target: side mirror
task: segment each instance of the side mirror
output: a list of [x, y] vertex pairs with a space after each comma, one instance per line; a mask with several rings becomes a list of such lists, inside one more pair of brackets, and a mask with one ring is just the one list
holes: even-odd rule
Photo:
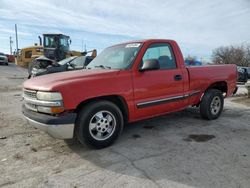
[[156, 70], [160, 69], [160, 65], [158, 60], [156, 59], [148, 59], [144, 61], [143, 64], [143, 66], [138, 70], [142, 72], [150, 70]]

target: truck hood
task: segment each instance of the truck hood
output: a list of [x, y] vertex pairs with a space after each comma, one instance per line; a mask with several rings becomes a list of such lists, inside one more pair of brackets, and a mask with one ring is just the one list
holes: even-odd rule
[[52, 91], [57, 90], [57, 88], [63, 85], [67, 84], [72, 83], [79, 80], [102, 79], [106, 77], [112, 77], [117, 74], [120, 71], [118, 70], [97, 69], [83, 69], [85, 70], [72, 71], [57, 73], [49, 74], [32, 78], [28, 80], [23, 83], [23, 87], [26, 89], [36, 90], [45, 91]]

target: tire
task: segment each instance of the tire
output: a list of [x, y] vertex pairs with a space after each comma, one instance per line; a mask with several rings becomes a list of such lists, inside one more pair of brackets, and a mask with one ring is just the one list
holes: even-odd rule
[[223, 109], [224, 103], [224, 99], [223, 95], [221, 91], [216, 89], [211, 89], [207, 90], [202, 98], [200, 105], [200, 113], [202, 118], [205, 119], [210, 120], [217, 119], [220, 115]]
[[86, 144], [99, 149], [109, 146], [114, 143], [114, 141], [118, 138], [121, 133], [123, 129], [124, 124], [123, 117], [121, 110], [113, 103], [108, 101], [102, 100], [92, 102], [83, 107], [78, 114], [76, 122], [75, 136], [82, 144]]

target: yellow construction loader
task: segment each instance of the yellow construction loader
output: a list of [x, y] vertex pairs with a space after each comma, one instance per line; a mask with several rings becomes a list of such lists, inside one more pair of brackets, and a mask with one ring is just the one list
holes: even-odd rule
[[24, 67], [28, 67], [29, 63], [33, 61], [36, 58], [43, 55], [43, 46], [37, 45], [33, 45], [35, 46], [31, 46], [29, 47], [23, 48], [16, 54], [15, 63], [20, 66]]
[[[24, 67], [28, 67], [30, 63], [34, 61], [35, 59], [39, 57], [39, 61], [42, 61], [44, 58], [44, 61], [48, 61], [48, 59], [52, 61], [53, 62], [57, 62], [67, 57], [74, 56], [79, 56], [86, 55], [86, 53], [84, 52], [74, 51], [70, 51], [70, 47], [71, 41], [70, 37], [62, 34], [43, 34], [43, 46], [42, 43], [42, 39], [39, 35], [40, 45], [37, 45], [21, 49], [16, 55], [16, 64]], [[92, 57], [96, 57], [97, 53], [96, 49], [92, 50]]]

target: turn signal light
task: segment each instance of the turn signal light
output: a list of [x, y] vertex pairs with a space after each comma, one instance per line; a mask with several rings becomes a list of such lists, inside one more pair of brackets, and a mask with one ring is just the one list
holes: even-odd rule
[[62, 107], [51, 107], [51, 113], [54, 114], [62, 113], [64, 110], [64, 108]]

